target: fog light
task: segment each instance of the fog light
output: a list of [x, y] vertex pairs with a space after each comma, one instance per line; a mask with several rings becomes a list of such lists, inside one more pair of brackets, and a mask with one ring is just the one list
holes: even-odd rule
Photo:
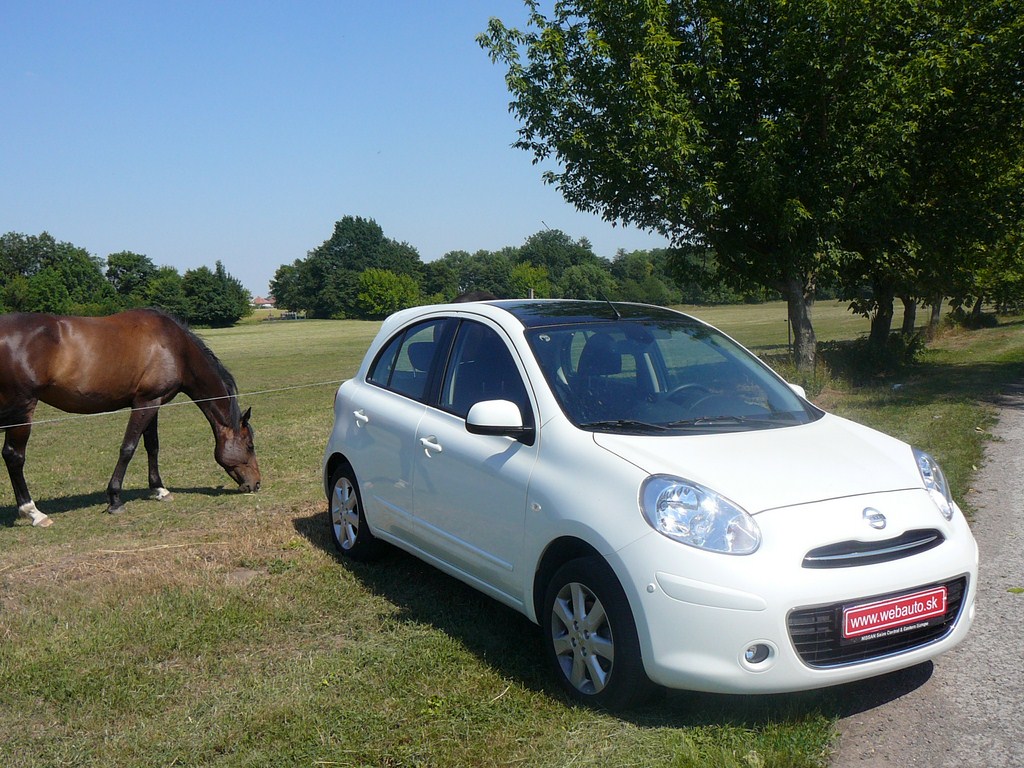
[[767, 660], [770, 654], [770, 647], [764, 644], [754, 644], [746, 649], [744, 656], [746, 662], [753, 665], [759, 664]]

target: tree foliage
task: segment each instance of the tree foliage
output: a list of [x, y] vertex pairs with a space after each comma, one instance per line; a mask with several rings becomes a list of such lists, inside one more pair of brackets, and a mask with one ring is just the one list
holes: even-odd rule
[[512, 287], [512, 276], [515, 260], [508, 252], [479, 251], [473, 254], [460, 250], [446, 253], [442, 258], [427, 265], [427, 273], [435, 279], [434, 283], [443, 300], [450, 301], [459, 295], [473, 290], [486, 291], [501, 298], [512, 298], [517, 296]]
[[10, 232], [0, 236], [0, 311], [50, 312], [60, 314], [103, 315], [138, 306], [151, 306], [164, 309], [192, 324], [229, 325], [250, 313], [249, 295], [238, 280], [227, 274], [219, 261], [213, 271], [205, 267], [186, 273], [185, 279], [172, 267], [156, 267], [147, 256], [124, 251], [109, 255], [105, 261], [70, 243], [58, 241], [46, 232], [34, 237]]
[[[666, 249], [617, 253], [611, 261], [596, 255], [587, 239], [574, 240], [559, 230], [545, 229], [527, 238], [521, 246], [471, 253], [458, 249], [422, 266], [421, 300], [442, 302], [472, 290], [486, 291], [500, 298], [603, 298], [660, 304], [736, 302], [764, 298], [761, 291], [745, 292], [730, 289], [708, 271], [701, 271], [704, 282], [687, 279], [682, 286], [677, 281], [676, 260], [683, 257]], [[279, 284], [286, 289], [290, 268], [279, 269]]]
[[842, 266], [841, 278], [854, 309], [872, 317], [872, 339], [879, 345], [888, 337], [894, 295], [909, 308], [921, 300], [936, 302], [946, 294], [956, 307], [985, 294], [989, 276], [1011, 265], [1003, 261], [1011, 234], [1022, 231], [1020, 198], [1024, 168], [1024, 60], [1020, 42], [1024, 37], [1024, 9], [1016, 2], [948, 2], [933, 7], [895, 3], [902, 14], [894, 25], [890, 48], [875, 54], [880, 66], [904, 71], [904, 87], [914, 93], [890, 95], [893, 128], [876, 143], [870, 178], [849, 196], [842, 242], [852, 257]]
[[361, 317], [373, 319], [382, 319], [393, 312], [416, 305], [420, 297], [419, 286], [413, 278], [406, 274], [397, 274], [390, 270], [370, 267], [359, 274], [357, 301]]
[[3, 296], [2, 303], [8, 310], [23, 311], [43, 311], [89, 315], [105, 314], [118, 308], [116, 293], [102, 275], [100, 260], [93, 257], [85, 250], [66, 242], [60, 242], [47, 232], [32, 236], [9, 232], [0, 237], [0, 292]]
[[303, 259], [279, 268], [271, 284], [271, 290], [280, 306], [315, 317], [361, 317], [363, 312], [359, 299], [359, 277], [367, 269], [387, 270], [397, 275], [405, 275], [418, 282], [422, 266], [417, 252], [412, 246], [386, 238], [381, 227], [374, 220], [353, 216], [345, 216], [335, 224], [332, 235]]
[[206, 266], [186, 271], [182, 278], [182, 289], [188, 311], [189, 321], [194, 324], [216, 327], [223, 327], [232, 325], [241, 317], [251, 314], [250, 296], [238, 280], [228, 275], [221, 262], [217, 261], [212, 271]]
[[28, 280], [26, 295], [26, 307], [31, 307], [33, 311], [61, 314], [69, 314], [72, 310], [72, 302], [65, 278], [58, 269], [48, 266], [31, 276]]
[[586, 264], [598, 264], [601, 260], [594, 252], [589, 241], [584, 238], [574, 242], [564, 231], [553, 229], [546, 229], [527, 238], [515, 256], [515, 261], [547, 269], [549, 275], [553, 276], [557, 281], [569, 268]]
[[110, 254], [107, 258], [106, 278], [128, 305], [139, 306], [144, 304], [146, 287], [156, 276], [157, 268], [147, 256], [126, 251]]
[[190, 316], [190, 308], [189, 301], [185, 294], [182, 277], [173, 267], [158, 267], [144, 289], [143, 294], [143, 305], [161, 309], [180, 318], [188, 320]]

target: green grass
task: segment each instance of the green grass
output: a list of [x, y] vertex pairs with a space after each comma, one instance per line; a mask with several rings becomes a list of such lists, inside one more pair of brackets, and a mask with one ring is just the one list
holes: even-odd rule
[[[754, 305], [684, 306], [681, 310], [725, 331], [750, 349], [770, 354], [785, 351], [790, 341], [786, 305], [783, 301]], [[866, 318], [849, 313], [846, 302], [820, 301], [813, 304], [812, 317], [816, 335], [819, 341], [851, 339], [870, 331], [870, 323]], [[894, 328], [902, 322], [902, 310], [898, 309], [894, 321]]]
[[[56, 523], [44, 531], [16, 522], [10, 485], [0, 480], [0, 698], [5, 720], [0, 766], [266, 765], [353, 766], [593, 765], [782, 767], [827, 765], [840, 703], [830, 693], [793, 696], [731, 697], [672, 692], [649, 707], [618, 717], [569, 706], [540, 667], [540, 632], [519, 615], [400, 553], [372, 567], [338, 562], [327, 536], [319, 469], [336, 383], [353, 374], [378, 324], [357, 322], [303, 321], [249, 324], [201, 333], [235, 375], [252, 414], [265, 488], [257, 495], [239, 495], [213, 460], [213, 437], [199, 410], [186, 401], [161, 413], [161, 470], [175, 497], [170, 503], [146, 500], [145, 458], [139, 452], [125, 481], [127, 509], [121, 516], [103, 515], [105, 489], [125, 424], [124, 414], [38, 425], [29, 444], [27, 474], [36, 502]], [[943, 337], [905, 377], [856, 388], [830, 380], [820, 395], [830, 408], [898, 434], [935, 453], [968, 503], [971, 467], [977, 464], [992, 412], [977, 401], [1024, 377], [1022, 326], [1007, 323], [997, 328]], [[775, 305], [693, 310], [757, 350], [772, 355], [786, 345], [785, 308]], [[850, 338], [868, 330], [866, 321], [820, 303], [815, 311], [820, 338]], [[39, 419], [63, 416], [40, 407]]]

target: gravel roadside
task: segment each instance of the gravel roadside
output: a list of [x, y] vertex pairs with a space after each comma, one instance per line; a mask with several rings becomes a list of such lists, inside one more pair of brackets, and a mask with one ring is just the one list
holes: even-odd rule
[[961, 645], [933, 662], [881, 678], [844, 687], [839, 692], [847, 707], [839, 724], [840, 740], [832, 768], [885, 768], [889, 766], [1020, 768], [1024, 765], [1024, 595], [1018, 591], [1024, 588], [1024, 385], [997, 402], [1000, 411], [993, 441], [987, 446], [985, 464], [976, 477], [971, 501], [977, 510], [972, 528], [981, 552], [976, 620], [971, 632]]

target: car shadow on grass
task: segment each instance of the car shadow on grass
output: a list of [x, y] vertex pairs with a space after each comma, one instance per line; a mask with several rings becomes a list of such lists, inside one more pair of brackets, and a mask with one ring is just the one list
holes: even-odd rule
[[[461, 643], [466, 649], [504, 678], [513, 679], [528, 689], [571, 705], [546, 668], [540, 628], [521, 614], [398, 549], [389, 546], [380, 561], [369, 564], [352, 561], [337, 554], [329, 534], [327, 512], [292, 518], [296, 532], [315, 546], [329, 553], [371, 593], [384, 598], [399, 609], [399, 619], [430, 626]], [[931, 662], [869, 680], [814, 691], [771, 695], [729, 695], [682, 691], [663, 691], [645, 706], [615, 715], [624, 720], [645, 727], [693, 727], [725, 724], [752, 727], [815, 716], [840, 719], [900, 697], [923, 685], [932, 674]]]
[[817, 715], [833, 720], [849, 717], [905, 696], [925, 684], [932, 674], [933, 666], [930, 661], [907, 669], [869, 679], [821, 689], [783, 694], [728, 695], [676, 690], [666, 692], [661, 706], [637, 711], [630, 719], [641, 725], [676, 725], [699, 726], [727, 724], [742, 727], [757, 727], [772, 723], [800, 720]]

